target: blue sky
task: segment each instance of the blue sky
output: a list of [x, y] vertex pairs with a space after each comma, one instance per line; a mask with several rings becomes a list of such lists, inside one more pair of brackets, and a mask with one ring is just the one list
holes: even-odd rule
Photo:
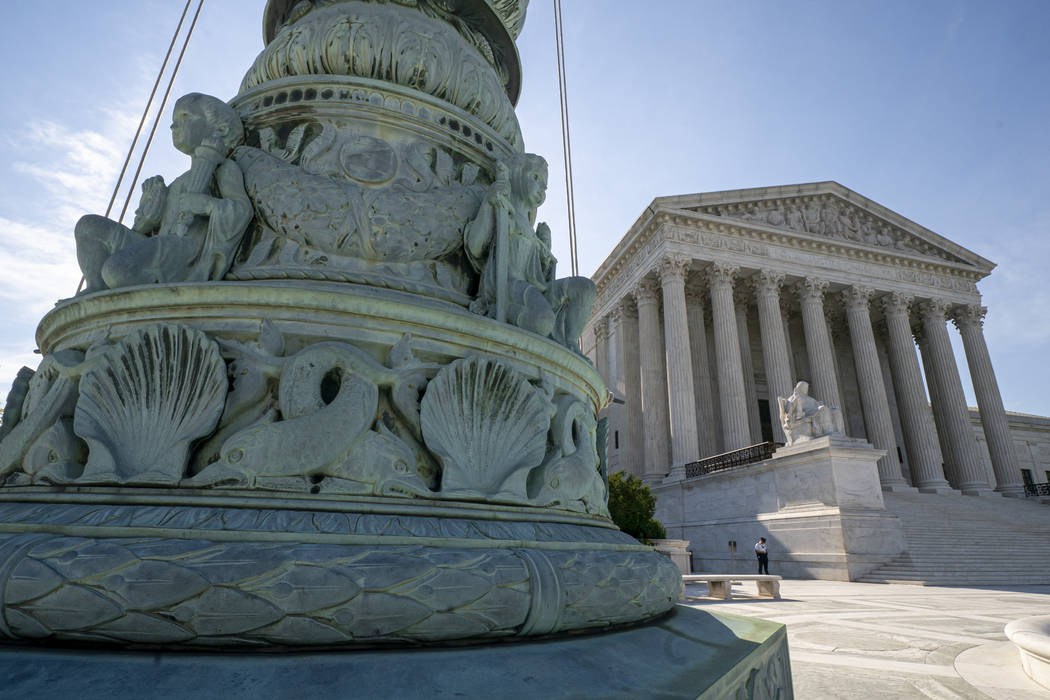
[[[1010, 0], [995, 3], [940, 0], [818, 0], [709, 2], [705, 0], [567, 0], [563, 3], [581, 272], [590, 274], [655, 196], [825, 180], [836, 181], [1000, 264], [980, 287], [989, 310], [985, 330], [1007, 409], [1050, 415], [1050, 276], [1050, 41], [1050, 2]], [[104, 212], [123, 157], [183, 5], [180, 0], [20, 1], [7, 5], [0, 57], [7, 69], [0, 115], [0, 397], [22, 365], [36, 366], [34, 326], [57, 299], [71, 296], [79, 279], [71, 228], [80, 214]], [[194, 90], [229, 99], [261, 46], [262, 0], [207, 0], [142, 175], [162, 173], [170, 180], [188, 164], [171, 146], [168, 129], [173, 98]], [[551, 163], [551, 184], [540, 217], [550, 222], [563, 272], [568, 263], [551, 2], [534, 0], [519, 46], [525, 73], [518, 113], [528, 150], [544, 155]], [[958, 357], [970, 405], [973, 396], [960, 347]]]

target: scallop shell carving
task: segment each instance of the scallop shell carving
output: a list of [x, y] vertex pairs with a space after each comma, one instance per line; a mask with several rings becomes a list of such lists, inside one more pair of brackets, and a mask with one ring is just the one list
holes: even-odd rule
[[546, 438], [554, 408], [543, 392], [532, 386], [525, 377], [506, 366], [488, 358], [472, 357], [455, 361], [441, 370], [428, 386], [421, 403], [421, 427], [426, 446], [439, 457], [443, 467], [441, 492], [525, 500], [527, 472], [542, 462], [546, 448]]
[[228, 387], [226, 368], [215, 342], [199, 331], [178, 324], [159, 324], [142, 329], [126, 337], [108, 351], [82, 378], [74, 418], [74, 430], [89, 446], [89, 457], [79, 483], [104, 483], [174, 485], [183, 477], [191, 443], [213, 431], [222, 412]]

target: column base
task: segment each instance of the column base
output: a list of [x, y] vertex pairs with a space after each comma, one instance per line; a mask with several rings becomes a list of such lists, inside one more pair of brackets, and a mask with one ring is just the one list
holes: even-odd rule
[[684, 480], [686, 477], [685, 465], [674, 466], [666, 477], [663, 478], [661, 483], [671, 483]]
[[890, 483], [881, 485], [881, 489], [883, 492], [904, 493], [914, 493], [919, 490], [915, 487], [911, 486], [906, 483], [902, 482], [900, 483]]
[[1009, 485], [1004, 487], [996, 487], [994, 490], [999, 493], [1004, 497], [1011, 498], [1025, 498], [1024, 487], [1020, 485]]
[[919, 493], [944, 495], [949, 494], [957, 494], [960, 492], [946, 483], [941, 484], [921, 485], [917, 487]]
[[989, 496], [1001, 496], [1002, 494], [998, 493], [988, 486], [965, 487], [965, 486], [959, 489], [963, 495], [972, 496], [988, 497]]

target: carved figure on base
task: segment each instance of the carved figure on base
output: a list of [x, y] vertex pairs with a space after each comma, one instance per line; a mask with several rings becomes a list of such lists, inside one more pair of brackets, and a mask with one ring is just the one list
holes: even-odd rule
[[229, 268], [238, 245], [253, 215], [252, 207], [245, 190], [241, 168], [227, 156], [244, 140], [243, 126], [235, 111], [217, 98], [193, 92], [179, 99], [173, 109], [172, 142], [178, 150], [191, 156], [191, 168], [167, 186], [159, 175], [143, 181], [140, 204], [132, 228], [97, 214], [81, 217], [75, 228], [78, 261], [86, 281], [83, 293], [141, 284], [221, 279]]
[[828, 435], [844, 435], [844, 425], [840, 410], [820, 403], [809, 395], [809, 383], [804, 381], [798, 381], [790, 398], [778, 397], [778, 401], [781, 423], [789, 445]]
[[587, 322], [596, 293], [594, 283], [586, 277], [556, 278], [556, 260], [551, 251], [551, 235], [549, 227], [543, 222], [534, 228], [536, 209], [544, 202], [547, 183], [547, 162], [536, 154], [517, 154], [508, 161], [497, 163], [496, 178], [486, 194], [477, 215], [465, 230], [465, 247], [468, 259], [481, 276], [477, 298], [471, 305], [471, 310], [553, 339], [579, 352], [578, 341]]

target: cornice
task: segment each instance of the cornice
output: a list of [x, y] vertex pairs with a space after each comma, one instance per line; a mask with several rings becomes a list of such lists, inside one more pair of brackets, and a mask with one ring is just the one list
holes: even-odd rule
[[995, 263], [880, 204], [834, 181], [823, 181], [777, 186], [730, 190], [656, 198], [650, 206], [654, 208], [679, 209], [694, 207], [764, 201], [830, 194], [861, 208], [961, 258], [970, 260], [975, 267], [985, 270], [985, 276], [995, 268]]
[[[837, 256], [842, 259], [888, 265], [913, 271], [948, 275], [974, 284], [988, 275], [990, 271], [952, 262], [932, 259], [896, 250], [872, 248], [868, 246], [750, 222], [738, 222], [718, 216], [653, 206], [651, 204], [593, 275], [600, 300], [607, 286], [617, 281], [619, 274], [654, 237], [663, 225], [674, 225], [695, 229], [703, 233], [732, 236], [738, 240], [772, 244], [812, 253]], [[671, 238], [664, 236], [663, 241], [673, 242]]]

